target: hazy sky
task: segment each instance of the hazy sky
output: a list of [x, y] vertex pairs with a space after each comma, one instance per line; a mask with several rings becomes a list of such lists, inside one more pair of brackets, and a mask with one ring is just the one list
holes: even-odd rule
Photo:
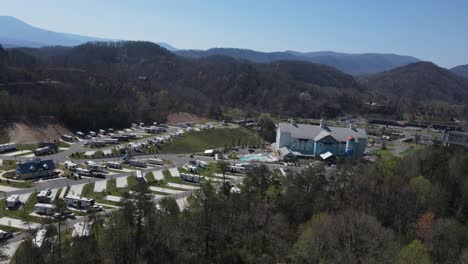
[[55, 31], [110, 38], [166, 42], [178, 48], [206, 49], [213, 47], [227, 47], [246, 48], [264, 51], [281, 51], [285, 50], [308, 51], [328, 50], [353, 53], [374, 52], [410, 55], [448, 67], [468, 63], [468, 0], [291, 0], [150, 0], [0, 0], [0, 14], [14, 16], [32, 25]]

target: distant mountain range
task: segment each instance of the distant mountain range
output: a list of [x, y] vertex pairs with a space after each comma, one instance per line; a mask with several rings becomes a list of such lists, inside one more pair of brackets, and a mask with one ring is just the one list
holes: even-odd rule
[[[73, 34], [55, 32], [32, 26], [14, 17], [8, 16], [0, 16], [0, 44], [4, 47], [8, 48], [17, 47], [30, 47], [35, 48], [47, 46], [76, 46], [87, 42], [98, 41], [116, 41], [116, 39], [109, 39], [85, 36]], [[178, 50], [167, 43], [156, 43], [159, 45], [171, 51]]]
[[[166, 43], [156, 43], [168, 50], [182, 56], [196, 58], [214, 55], [224, 55], [257, 63], [267, 63], [282, 60], [305, 61], [331, 66], [349, 74], [358, 75], [369, 74], [389, 70], [396, 67], [419, 61], [417, 58], [392, 54], [380, 54], [376, 53], [356, 54], [337, 53], [328, 51], [322, 52], [312, 52], [304, 53], [292, 51], [276, 52], [261, 52], [252, 50], [228, 48], [217, 48], [206, 50], [180, 50]], [[57, 46], [75, 46], [92, 41], [109, 41], [109, 39], [98, 38], [73, 34], [61, 33], [46, 30], [32, 26], [22, 21], [10, 16], [0, 16], [0, 44], [7, 48], [14, 47], [32, 47]]]
[[328, 51], [302, 53], [293, 51], [277, 52], [262, 52], [245, 49], [221, 48], [214, 48], [206, 50], [179, 50], [175, 53], [187, 57], [197, 58], [215, 55], [222, 55], [229, 56], [240, 59], [243, 59], [258, 63], [267, 63], [280, 60], [290, 60], [311, 62], [331, 66], [349, 74], [356, 75], [370, 74], [389, 70], [393, 68], [420, 61], [419, 59], [413, 57], [390, 54], [367, 53], [363, 54], [354, 54], [340, 53]]

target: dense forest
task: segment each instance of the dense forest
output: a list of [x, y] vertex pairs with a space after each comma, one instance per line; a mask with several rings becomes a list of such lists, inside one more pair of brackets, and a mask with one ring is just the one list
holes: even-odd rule
[[[42, 116], [54, 116], [71, 128], [82, 129], [93, 129], [103, 127], [123, 127], [132, 122], [165, 121], [168, 113], [182, 111], [222, 119], [224, 112], [237, 107], [249, 113], [269, 113], [275, 115], [303, 117], [333, 117], [345, 114], [374, 114], [391, 116], [395, 118], [410, 118], [417, 112], [427, 112], [436, 113], [436, 118], [446, 119], [454, 116], [460, 119], [466, 119], [468, 112], [465, 102], [468, 88], [461, 84], [457, 88], [459, 105], [453, 105], [443, 99], [431, 104], [432, 96], [420, 101], [419, 96], [393, 97], [379, 90], [373, 91], [372, 78], [362, 82], [329, 66], [297, 61], [277, 61], [265, 64], [254, 63], [223, 56], [216, 56], [194, 59], [180, 57], [153, 43], [147, 42], [95, 42], [69, 48], [63, 47], [0, 49], [0, 120], [36, 119]], [[377, 108], [368, 107], [368, 101], [377, 101], [381, 105]], [[392, 90], [392, 86], [381, 85], [380, 78], [374, 82], [388, 90]], [[451, 88], [443, 86], [447, 93]], [[405, 86], [402, 91], [410, 89]], [[454, 76], [446, 76], [449, 80]]]
[[[248, 172], [240, 193], [233, 193], [224, 188], [217, 189], [207, 184], [191, 198], [189, 208], [180, 213], [176, 201], [169, 198], [162, 200], [158, 210], [150, 199], [145, 185], [137, 185], [132, 194], [128, 194], [121, 208], [113, 212], [106, 219], [96, 213], [89, 217], [94, 222], [91, 237], [74, 239], [64, 236], [60, 247], [57, 239], [51, 239], [39, 249], [33, 247], [31, 241], [24, 243], [17, 252], [14, 263], [246, 263], [466, 263], [468, 256], [468, 149], [434, 146], [403, 159], [385, 158], [374, 164], [340, 164], [341, 169], [332, 177], [327, 176], [323, 167], [317, 166], [286, 177], [263, 166], [253, 168]], [[58, 233], [52, 227], [48, 234], [52, 237]]]

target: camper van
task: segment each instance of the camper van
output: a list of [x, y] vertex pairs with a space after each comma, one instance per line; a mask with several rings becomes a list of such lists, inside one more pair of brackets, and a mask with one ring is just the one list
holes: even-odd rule
[[65, 201], [68, 206], [79, 209], [87, 209], [93, 206], [95, 202], [94, 199], [87, 198], [74, 195], [68, 195], [65, 197]]
[[41, 215], [46, 215], [50, 216], [54, 214], [55, 212], [55, 206], [51, 204], [43, 203], [36, 203], [34, 207], [34, 212]]
[[6, 207], [9, 209], [14, 209], [19, 207], [21, 203], [19, 199], [19, 195], [12, 195], [8, 197], [7, 196], [6, 203]]

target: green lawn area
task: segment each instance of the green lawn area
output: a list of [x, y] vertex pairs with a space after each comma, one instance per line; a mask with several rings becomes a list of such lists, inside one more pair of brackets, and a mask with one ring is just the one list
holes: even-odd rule
[[128, 186], [124, 188], [116, 188], [116, 180], [114, 179], [107, 181], [106, 191], [97, 193], [94, 190], [95, 183], [91, 183], [87, 184], [83, 187], [82, 194], [80, 194], [84, 197], [95, 199], [96, 202], [105, 204], [114, 205], [118, 205], [120, 204], [115, 202], [109, 201], [104, 199], [105, 196], [110, 195], [118, 196], [122, 197], [124, 193], [130, 191], [132, 187], [136, 185], [137, 183], [136, 177], [132, 176], [127, 177]]
[[161, 146], [160, 153], [171, 153], [175, 154], [184, 153], [190, 153], [201, 152], [207, 149], [235, 146], [250, 145], [257, 145], [263, 143], [263, 141], [256, 134], [245, 128], [239, 127], [240, 128], [228, 129], [229, 128], [218, 129], [196, 132], [190, 132], [184, 133], [182, 137], [178, 138], [167, 144]]
[[412, 143], [403, 143], [404, 145], [408, 147], [408, 149], [401, 153], [400, 154], [405, 157], [408, 156], [409, 156], [420, 150], [425, 148], [425, 145], [418, 144]]
[[17, 168], [17, 164], [16, 161], [10, 160], [3, 160], [1, 167], [0, 165], [0, 170], [7, 171], [11, 170], [15, 170]]
[[4, 180], [0, 180], [0, 185], [7, 186], [15, 188], [29, 188], [34, 187], [34, 186], [33, 182], [28, 181], [22, 182], [16, 182], [10, 181], [8, 182]]
[[0, 225], [0, 230], [8, 232], [18, 232], [22, 231], [22, 229], [13, 227], [12, 226], [4, 225]]
[[169, 171], [170, 170], [163, 170], [163, 172], [162, 172], [165, 178], [168, 177], [172, 177]]

